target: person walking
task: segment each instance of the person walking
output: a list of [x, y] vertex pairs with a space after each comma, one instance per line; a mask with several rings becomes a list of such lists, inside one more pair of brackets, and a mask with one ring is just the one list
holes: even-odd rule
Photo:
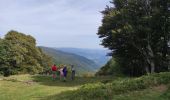
[[75, 70], [74, 65], [71, 65], [71, 80], [74, 80], [75, 78]]

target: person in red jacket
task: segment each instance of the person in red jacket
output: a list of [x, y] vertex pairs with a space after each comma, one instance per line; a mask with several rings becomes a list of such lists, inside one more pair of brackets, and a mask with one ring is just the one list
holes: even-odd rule
[[54, 81], [56, 78], [57, 66], [54, 64], [51, 68], [52, 72], [52, 77]]

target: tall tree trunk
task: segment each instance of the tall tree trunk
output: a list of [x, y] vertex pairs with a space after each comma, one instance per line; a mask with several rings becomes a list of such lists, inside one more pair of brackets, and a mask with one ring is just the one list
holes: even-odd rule
[[147, 47], [148, 51], [148, 62], [151, 68], [149, 69], [151, 69], [151, 73], [154, 73], [155, 72], [155, 68], [154, 55], [153, 51], [149, 43]]
[[[153, 51], [150, 44], [151, 35], [149, 32], [147, 38], [148, 39], [148, 43], [146, 49], [147, 47], [147, 58], [150, 68], [150, 72], [153, 73], [155, 72], [155, 68], [154, 55]], [[146, 9], [146, 16], [150, 17], [151, 15], [151, 0], [146, 0], [145, 3], [146, 8], [145, 6]], [[149, 28], [150, 24], [148, 21], [148, 26]]]

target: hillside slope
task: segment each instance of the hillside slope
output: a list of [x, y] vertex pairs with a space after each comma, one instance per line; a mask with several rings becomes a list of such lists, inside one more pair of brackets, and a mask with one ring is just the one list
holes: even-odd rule
[[66, 52], [71, 53], [85, 57], [93, 61], [97, 64], [100, 66], [98, 67], [101, 67], [107, 63], [107, 61], [111, 58], [105, 55], [110, 52], [108, 50], [96, 49], [89, 49], [75, 48], [55, 48], [55, 49]]
[[76, 69], [79, 74], [82, 73], [91, 72], [95, 72], [98, 66], [96, 63], [86, 58], [75, 54], [63, 52], [64, 51], [57, 50], [52, 48], [44, 47], [40, 47], [44, 52], [53, 57], [53, 59], [56, 64], [63, 64], [74, 65]]

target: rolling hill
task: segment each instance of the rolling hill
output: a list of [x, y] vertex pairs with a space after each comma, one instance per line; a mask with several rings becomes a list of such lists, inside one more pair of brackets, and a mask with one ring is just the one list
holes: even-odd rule
[[57, 64], [61, 64], [74, 65], [79, 75], [80, 74], [90, 72], [95, 72], [96, 70], [97, 68], [98, 70], [98, 65], [94, 62], [93, 61], [86, 58], [85, 57], [70, 53], [64, 52], [59, 50], [53, 49], [55, 48], [44, 47], [40, 47], [45, 53], [53, 57], [54, 62]]
[[93, 61], [97, 64], [99, 65], [98, 68], [102, 67], [104, 65], [109, 61], [110, 57], [106, 56], [109, 51], [108, 50], [98, 49], [90, 49], [76, 48], [56, 48], [54, 49], [66, 52], [71, 53], [85, 57], [88, 59], [92, 60]]

